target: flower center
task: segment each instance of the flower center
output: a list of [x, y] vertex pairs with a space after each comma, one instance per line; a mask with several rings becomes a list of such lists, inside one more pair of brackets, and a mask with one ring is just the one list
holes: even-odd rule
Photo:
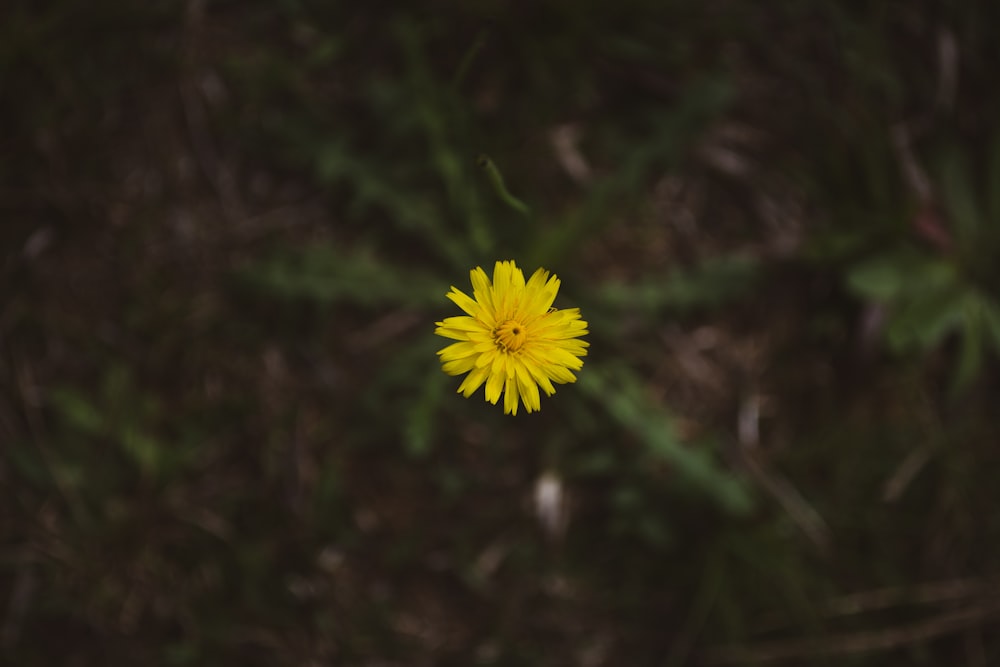
[[494, 333], [494, 338], [498, 345], [509, 351], [516, 351], [523, 345], [527, 337], [527, 332], [525, 327], [519, 322], [515, 320], [509, 320], [498, 326]]

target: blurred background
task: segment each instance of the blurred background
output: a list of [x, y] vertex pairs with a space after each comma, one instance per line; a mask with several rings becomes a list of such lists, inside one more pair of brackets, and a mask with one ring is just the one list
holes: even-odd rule
[[[0, 653], [9, 665], [994, 665], [1000, 663], [998, 348], [1000, 344], [1000, 49], [996, 3], [792, 1], [438, 2], [403, 11], [392, 3], [62, 0], [9, 0], [0, 11]], [[575, 385], [560, 386], [536, 414], [503, 415], [500, 407], [454, 394], [460, 380], [441, 373], [433, 322], [459, 312], [443, 295], [500, 258], [552, 270], [564, 281], [556, 306], [582, 308], [592, 351]], [[503, 178], [506, 194], [476, 162], [485, 153]]]

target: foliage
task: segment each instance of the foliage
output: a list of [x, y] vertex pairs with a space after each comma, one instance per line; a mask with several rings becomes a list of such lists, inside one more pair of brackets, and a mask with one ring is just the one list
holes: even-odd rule
[[[996, 662], [1000, 645], [983, 630], [997, 610], [994, 553], [1000, 522], [985, 509], [995, 504], [997, 354], [1000, 349], [1000, 134], [995, 129], [996, 9], [987, 3], [774, 3], [764, 7], [718, 2], [539, 3], [398, 9], [322, 2], [88, 4], [66, 0], [40, 5], [17, 1], [0, 11], [0, 85], [4, 93], [0, 200], [8, 222], [0, 228], [0, 517], [6, 537], [0, 568], [0, 655], [10, 664], [484, 664], [927, 664]], [[453, 310], [443, 295], [475, 266], [510, 258], [530, 272], [543, 265], [564, 280], [556, 306], [581, 307], [592, 344], [578, 383], [563, 387], [535, 414], [512, 417], [479, 400], [462, 400], [437, 363], [433, 323]]]

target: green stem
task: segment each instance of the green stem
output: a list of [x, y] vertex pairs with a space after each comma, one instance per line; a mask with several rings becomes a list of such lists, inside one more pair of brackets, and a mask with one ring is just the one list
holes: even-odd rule
[[468, 72], [472, 64], [479, 53], [485, 45], [491, 31], [491, 25], [488, 25], [480, 31], [475, 40], [465, 54], [451, 82], [452, 89], [457, 91]]
[[506, 187], [502, 176], [499, 170], [487, 154], [480, 154], [476, 159], [476, 163], [485, 173], [498, 197], [509, 206], [526, 217], [530, 217], [531, 212], [528, 206], [509, 192]]

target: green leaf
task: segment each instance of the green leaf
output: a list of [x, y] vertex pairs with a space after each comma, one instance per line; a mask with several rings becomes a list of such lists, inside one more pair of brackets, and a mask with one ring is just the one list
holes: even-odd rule
[[48, 400], [53, 408], [69, 426], [85, 434], [93, 436], [105, 433], [107, 426], [105, 417], [93, 402], [77, 391], [69, 388], [55, 388], [48, 394]]
[[615, 307], [640, 308], [654, 312], [667, 308], [686, 309], [718, 305], [745, 292], [753, 287], [759, 274], [759, 261], [751, 256], [732, 255], [706, 261], [690, 270], [676, 270], [666, 276], [653, 277], [640, 282], [631, 284], [610, 282], [599, 286], [595, 295], [598, 300]]
[[847, 273], [847, 281], [849, 288], [866, 298], [882, 302], [889, 302], [895, 298], [905, 289], [906, 277], [894, 261], [881, 257], [856, 266]]
[[962, 304], [964, 317], [963, 336], [953, 383], [954, 389], [958, 391], [966, 387], [982, 370], [988, 344], [992, 344], [995, 349], [1000, 349], [1000, 309], [990, 297], [980, 291], [971, 291], [965, 295]]
[[901, 298], [919, 297], [925, 290], [955, 282], [955, 271], [952, 264], [938, 259], [925, 257], [909, 249], [903, 249], [874, 257], [855, 265], [847, 272], [847, 286], [862, 297], [882, 303], [889, 303]]
[[283, 255], [254, 265], [242, 272], [241, 276], [250, 284], [284, 298], [302, 298], [322, 303], [347, 302], [365, 306], [404, 305], [417, 307], [440, 304], [447, 289], [446, 284], [424, 273], [405, 267], [399, 267], [358, 249], [342, 249], [330, 244], [316, 244], [299, 251], [289, 251]]
[[119, 442], [123, 452], [129, 457], [145, 475], [154, 475], [159, 472], [160, 454], [162, 447], [161, 443], [137, 426], [125, 426], [120, 429], [118, 433]]
[[428, 372], [421, 388], [420, 394], [412, 403], [405, 417], [403, 433], [407, 452], [415, 457], [423, 457], [430, 451], [430, 447], [433, 440], [435, 421], [435, 412], [444, 391], [448, 377], [442, 372]]
[[966, 317], [962, 295], [958, 288], [948, 285], [926, 290], [921, 297], [897, 301], [893, 306], [887, 330], [887, 334], [891, 347], [901, 351], [912, 346], [921, 349], [928, 349], [936, 345], [948, 334], [960, 328]]
[[752, 503], [748, 490], [740, 478], [719, 466], [704, 445], [686, 444], [680, 440], [673, 419], [649, 398], [640, 380], [627, 368], [619, 368], [614, 373], [598, 368], [590, 367], [581, 377], [577, 385], [600, 405], [623, 427], [632, 432], [645, 446], [651, 460], [669, 463], [681, 481], [699, 490], [730, 514], [743, 515], [751, 509]]

